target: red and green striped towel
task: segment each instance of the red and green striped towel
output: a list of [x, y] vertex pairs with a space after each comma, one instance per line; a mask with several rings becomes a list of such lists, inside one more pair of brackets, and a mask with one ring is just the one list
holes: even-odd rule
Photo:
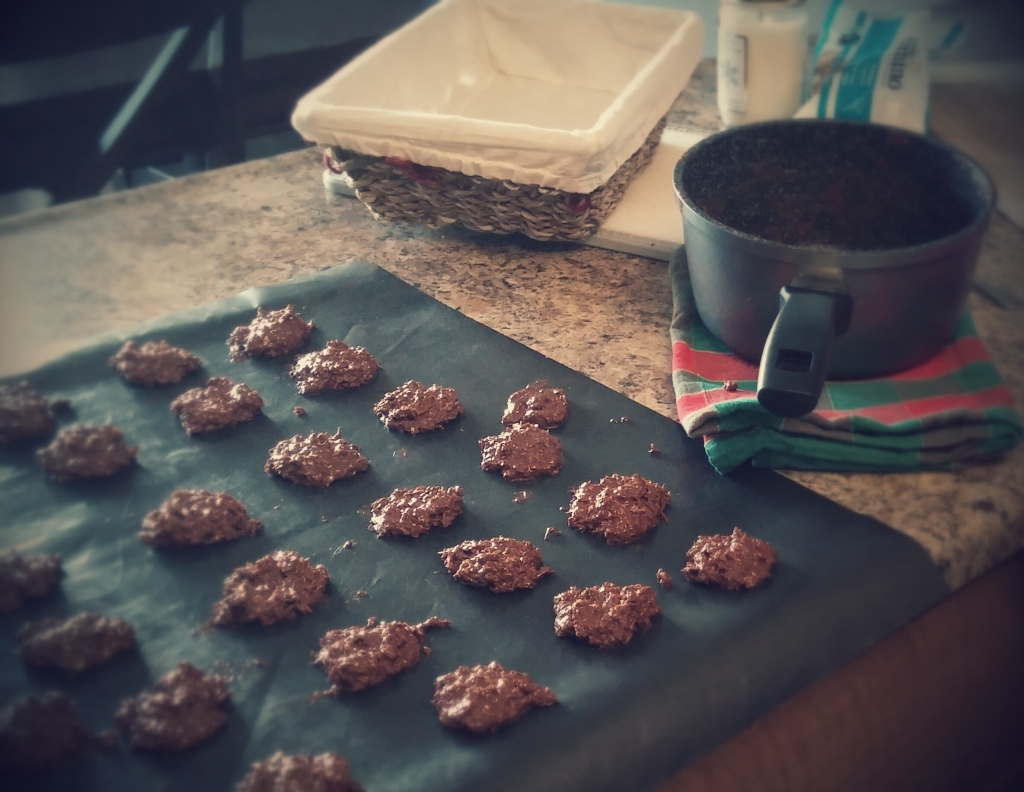
[[799, 419], [780, 418], [761, 407], [756, 398], [757, 366], [739, 358], [705, 328], [696, 312], [684, 256], [675, 256], [670, 267], [674, 306], [671, 336], [673, 351], [673, 380], [680, 422], [690, 437], [703, 437], [710, 463], [723, 474], [749, 460], [756, 467], [862, 471], [887, 471], [921, 469], [948, 469], [967, 461], [987, 457], [1015, 446], [1023, 436], [1021, 422], [1013, 408], [1013, 401], [976, 330], [969, 311], [962, 316], [954, 341], [936, 357], [917, 367], [882, 379], [827, 382], [815, 411]]

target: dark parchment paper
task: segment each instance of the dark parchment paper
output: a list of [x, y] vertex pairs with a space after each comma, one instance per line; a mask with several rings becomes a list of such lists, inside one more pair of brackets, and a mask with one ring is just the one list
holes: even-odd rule
[[[877, 522], [849, 512], [769, 471], [745, 469], [725, 478], [711, 469], [698, 442], [688, 440], [677, 424], [453, 311], [375, 267], [357, 262], [140, 326], [35, 372], [28, 378], [49, 396], [69, 397], [79, 423], [115, 422], [141, 449], [137, 468], [107, 480], [72, 485], [50, 482], [32, 463], [33, 444], [0, 450], [0, 520], [3, 546], [63, 555], [66, 574], [60, 593], [0, 617], [0, 701], [52, 688], [69, 692], [91, 728], [106, 728], [118, 703], [185, 659], [228, 675], [233, 695], [228, 727], [209, 742], [180, 756], [147, 756], [121, 748], [32, 781], [32, 789], [224, 791], [244, 776], [250, 763], [274, 752], [341, 751], [368, 792], [523, 790], [562, 792], [649, 788], [709, 750], [792, 694], [848, 660], [946, 595], [941, 575], [915, 543]], [[228, 363], [227, 334], [262, 305], [275, 309], [290, 303], [317, 325], [309, 349], [336, 338], [368, 347], [384, 368], [376, 381], [358, 391], [308, 398], [297, 395], [283, 359]], [[362, 623], [370, 616], [418, 621], [433, 615], [451, 619], [454, 627], [427, 634], [432, 653], [414, 669], [370, 691], [311, 703], [310, 694], [330, 686], [308, 657], [327, 629]], [[296, 550], [327, 566], [333, 579], [329, 598], [310, 615], [285, 624], [197, 633], [230, 570], [278, 548]], [[560, 476], [513, 485], [479, 470], [478, 438], [498, 432], [507, 394], [538, 378], [568, 390], [572, 414], [558, 433], [567, 459]], [[552, 688], [562, 702], [489, 737], [455, 734], [440, 727], [430, 702], [434, 678], [456, 667], [495, 660]], [[26, 671], [14, 656], [14, 632], [26, 619], [85, 611], [114, 614], [129, 620], [139, 633], [140, 651], [80, 677]], [[639, 473], [671, 488], [670, 520], [637, 544], [615, 548], [567, 528], [564, 513], [570, 486], [614, 472]], [[606, 582], [655, 585], [664, 616], [627, 648], [603, 652], [553, 634], [552, 596], [570, 586]], [[182, 487], [229, 490], [266, 526], [262, 535], [216, 546], [157, 552], [135, 538], [143, 515]], [[532, 591], [502, 595], [461, 587], [444, 572], [437, 551], [463, 540], [501, 534], [535, 542], [554, 571]], [[690, 586], [679, 572], [686, 550], [699, 533], [728, 532], [736, 525], [776, 546], [781, 561], [773, 580], [762, 590], [734, 594]], [[267, 449], [284, 436], [339, 429], [371, 459], [370, 472], [322, 491], [298, 487], [263, 473]], [[465, 515], [417, 540], [378, 540], [361, 509], [396, 486], [455, 483], [465, 488]], [[266, 401], [265, 416], [245, 425], [189, 440], [167, 408], [175, 395], [221, 374], [258, 389]], [[407, 379], [456, 387], [467, 413], [443, 431], [412, 437], [388, 432], [370, 411], [375, 399]], [[149, 389], [128, 386], [112, 374], [105, 361], [125, 338], [164, 339], [198, 353], [205, 368], [178, 386]], [[677, 578], [675, 590], [663, 591], [654, 581], [659, 566]], [[543, 542], [546, 527], [560, 526], [563, 535]]]

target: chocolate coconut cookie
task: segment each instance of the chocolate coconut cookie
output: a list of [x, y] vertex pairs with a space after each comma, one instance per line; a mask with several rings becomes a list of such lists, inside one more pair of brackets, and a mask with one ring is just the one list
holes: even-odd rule
[[542, 475], [554, 476], [561, 470], [564, 458], [560, 441], [546, 430], [525, 423], [514, 425], [498, 435], [482, 438], [479, 442], [482, 458], [481, 468], [485, 471], [499, 471], [506, 481], [527, 481]]
[[565, 391], [560, 388], [550, 388], [534, 383], [510, 395], [502, 419], [502, 424], [511, 425], [519, 423], [529, 423], [544, 429], [550, 429], [561, 425], [568, 417], [568, 401]]
[[380, 536], [404, 536], [419, 537], [435, 527], [448, 527], [463, 511], [463, 492], [461, 487], [419, 486], [411, 489], [395, 489], [389, 496], [374, 501], [371, 505], [371, 516], [369, 528]]
[[198, 370], [203, 365], [199, 358], [187, 350], [170, 346], [165, 340], [146, 342], [140, 346], [135, 341], [127, 341], [117, 353], [109, 359], [109, 363], [124, 380], [131, 384], [151, 386], [179, 383], [188, 375]]
[[279, 751], [266, 760], [254, 763], [249, 774], [235, 787], [235, 792], [362, 792], [362, 787], [351, 776], [348, 761], [339, 754], [332, 752], [315, 755], [286, 755]]
[[309, 560], [296, 552], [280, 550], [236, 569], [224, 582], [222, 599], [213, 606], [212, 624], [221, 627], [232, 624], [258, 622], [265, 626], [295, 618], [299, 613], [307, 614], [325, 597], [329, 576], [325, 566], [311, 564]]
[[21, 555], [13, 550], [0, 553], [0, 612], [7, 612], [15, 610], [28, 598], [37, 598], [45, 596], [58, 582], [62, 574], [61, 559], [59, 555]]
[[237, 362], [252, 357], [276, 357], [287, 354], [301, 347], [309, 338], [314, 327], [313, 322], [307, 322], [298, 315], [291, 304], [284, 309], [268, 311], [261, 307], [257, 307], [257, 317], [248, 325], [236, 327], [231, 333], [227, 342], [229, 347], [231, 360]]
[[76, 673], [104, 664], [119, 653], [134, 648], [137, 644], [134, 628], [122, 619], [84, 612], [68, 619], [47, 618], [27, 624], [19, 630], [16, 636], [19, 657], [25, 664], [36, 667], [54, 668]]
[[373, 411], [390, 430], [413, 434], [436, 430], [463, 414], [464, 410], [454, 389], [435, 384], [427, 387], [415, 381], [408, 381], [396, 389], [388, 393], [374, 405]]
[[180, 420], [183, 427], [189, 436], [206, 433], [250, 421], [263, 410], [264, 402], [259, 393], [243, 384], [237, 384], [225, 377], [210, 378], [205, 388], [194, 388], [182, 394], [171, 403], [170, 409]]
[[647, 585], [635, 584], [620, 587], [610, 582], [602, 585], [581, 589], [572, 587], [554, 597], [555, 632], [559, 637], [574, 636], [602, 649], [622, 646], [629, 642], [636, 633], [649, 627], [653, 617], [661, 613], [653, 589]]
[[486, 665], [460, 666], [455, 670], [436, 679], [433, 701], [442, 725], [451, 728], [465, 728], [475, 732], [488, 732], [517, 720], [533, 707], [549, 706], [558, 702], [550, 688], [539, 686], [525, 673], [505, 670], [497, 661]]
[[69, 481], [88, 478], [109, 476], [134, 463], [139, 446], [128, 446], [120, 429], [111, 425], [99, 426], [74, 426], [63, 429], [48, 446], [36, 452], [37, 461], [45, 471], [58, 481]]
[[79, 721], [75, 704], [63, 693], [50, 691], [38, 696], [33, 695], [17, 700], [0, 712], [0, 769], [7, 771], [42, 771], [84, 758], [95, 742], [94, 735]]
[[11, 384], [0, 385], [0, 446], [5, 445], [17, 440], [47, 436], [54, 430], [55, 422], [51, 414], [49, 404], [42, 394], [25, 381]]
[[323, 488], [338, 480], [349, 478], [369, 468], [369, 460], [361, 454], [359, 447], [344, 440], [338, 431], [333, 436], [326, 433], [312, 433], [308, 436], [296, 435], [289, 439], [280, 442], [271, 449], [264, 469], [268, 473], [278, 476], [299, 485]]
[[211, 544], [257, 534], [263, 526], [260, 521], [249, 518], [243, 504], [226, 492], [211, 493], [205, 490], [176, 490], [157, 510], [149, 512], [142, 521], [142, 530], [138, 535], [143, 542], [155, 546], [190, 545]]
[[495, 593], [506, 593], [521, 589], [533, 589], [540, 578], [552, 572], [551, 568], [544, 565], [539, 549], [531, 542], [503, 537], [496, 537], [485, 540], [469, 540], [440, 552], [444, 566], [456, 581], [473, 587], [486, 588]]
[[598, 482], [585, 482], [577, 487], [572, 496], [568, 514], [568, 524], [583, 533], [592, 533], [604, 537], [609, 545], [620, 545], [630, 543], [640, 538], [666, 519], [664, 512], [672, 498], [670, 492], [663, 486], [637, 475], [626, 476], [613, 474], [604, 477]]
[[368, 620], [367, 625], [331, 630], [319, 640], [320, 649], [311, 656], [313, 665], [326, 673], [332, 683], [331, 695], [359, 691], [379, 684], [388, 678], [417, 665], [424, 651], [425, 629], [450, 626], [450, 621], [433, 617], [418, 625], [411, 625], [403, 621], [381, 622], [375, 617]]
[[225, 725], [228, 718], [222, 708], [230, 696], [225, 680], [218, 676], [205, 674], [190, 663], [182, 662], [172, 671], [160, 678], [154, 686], [143, 691], [136, 697], [123, 700], [115, 714], [115, 721], [133, 749], [150, 751], [182, 751], [204, 741]]
[[765, 541], [749, 536], [736, 526], [731, 535], [699, 536], [686, 555], [686, 565], [682, 570], [687, 580], [694, 583], [715, 585], [731, 590], [754, 588], [768, 579], [777, 561], [777, 554], [773, 547]]
[[331, 391], [357, 388], [370, 382], [380, 370], [378, 363], [366, 349], [358, 346], [353, 347], [339, 340], [331, 340], [323, 350], [307, 353], [300, 356], [290, 370], [290, 376], [296, 380], [298, 393], [309, 396]]

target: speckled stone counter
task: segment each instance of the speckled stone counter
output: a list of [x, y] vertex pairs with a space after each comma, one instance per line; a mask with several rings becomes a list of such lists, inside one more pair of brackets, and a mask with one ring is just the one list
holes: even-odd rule
[[[321, 185], [320, 153], [308, 150], [0, 221], [0, 374], [25, 370], [90, 338], [122, 326], [355, 259], [377, 264], [446, 304], [665, 415], [675, 417], [668, 333], [672, 298], [664, 262], [572, 244], [553, 244], [376, 222], [359, 202], [327, 193]], [[877, 517], [921, 542], [956, 588], [1013, 554], [1024, 543], [1024, 447], [1000, 460], [956, 473], [888, 474], [792, 473], [792, 479], [854, 510]], [[997, 215], [987, 235], [978, 274], [1007, 307], [1002, 308], [975, 294], [969, 300], [978, 326], [1017, 401], [1024, 405], [1024, 233]], [[717, 124], [709, 98], [709, 70], [705, 63], [674, 111], [675, 123], [709, 127]]]

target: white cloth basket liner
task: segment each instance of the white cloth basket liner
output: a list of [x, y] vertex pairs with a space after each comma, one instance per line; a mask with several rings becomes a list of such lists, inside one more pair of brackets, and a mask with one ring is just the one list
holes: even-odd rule
[[373, 46], [299, 101], [291, 122], [305, 139], [374, 156], [394, 157], [465, 174], [586, 194], [600, 187], [640, 146], [686, 85], [702, 54], [703, 22], [696, 13], [672, 9], [617, 5], [589, 0], [443, 0]]

